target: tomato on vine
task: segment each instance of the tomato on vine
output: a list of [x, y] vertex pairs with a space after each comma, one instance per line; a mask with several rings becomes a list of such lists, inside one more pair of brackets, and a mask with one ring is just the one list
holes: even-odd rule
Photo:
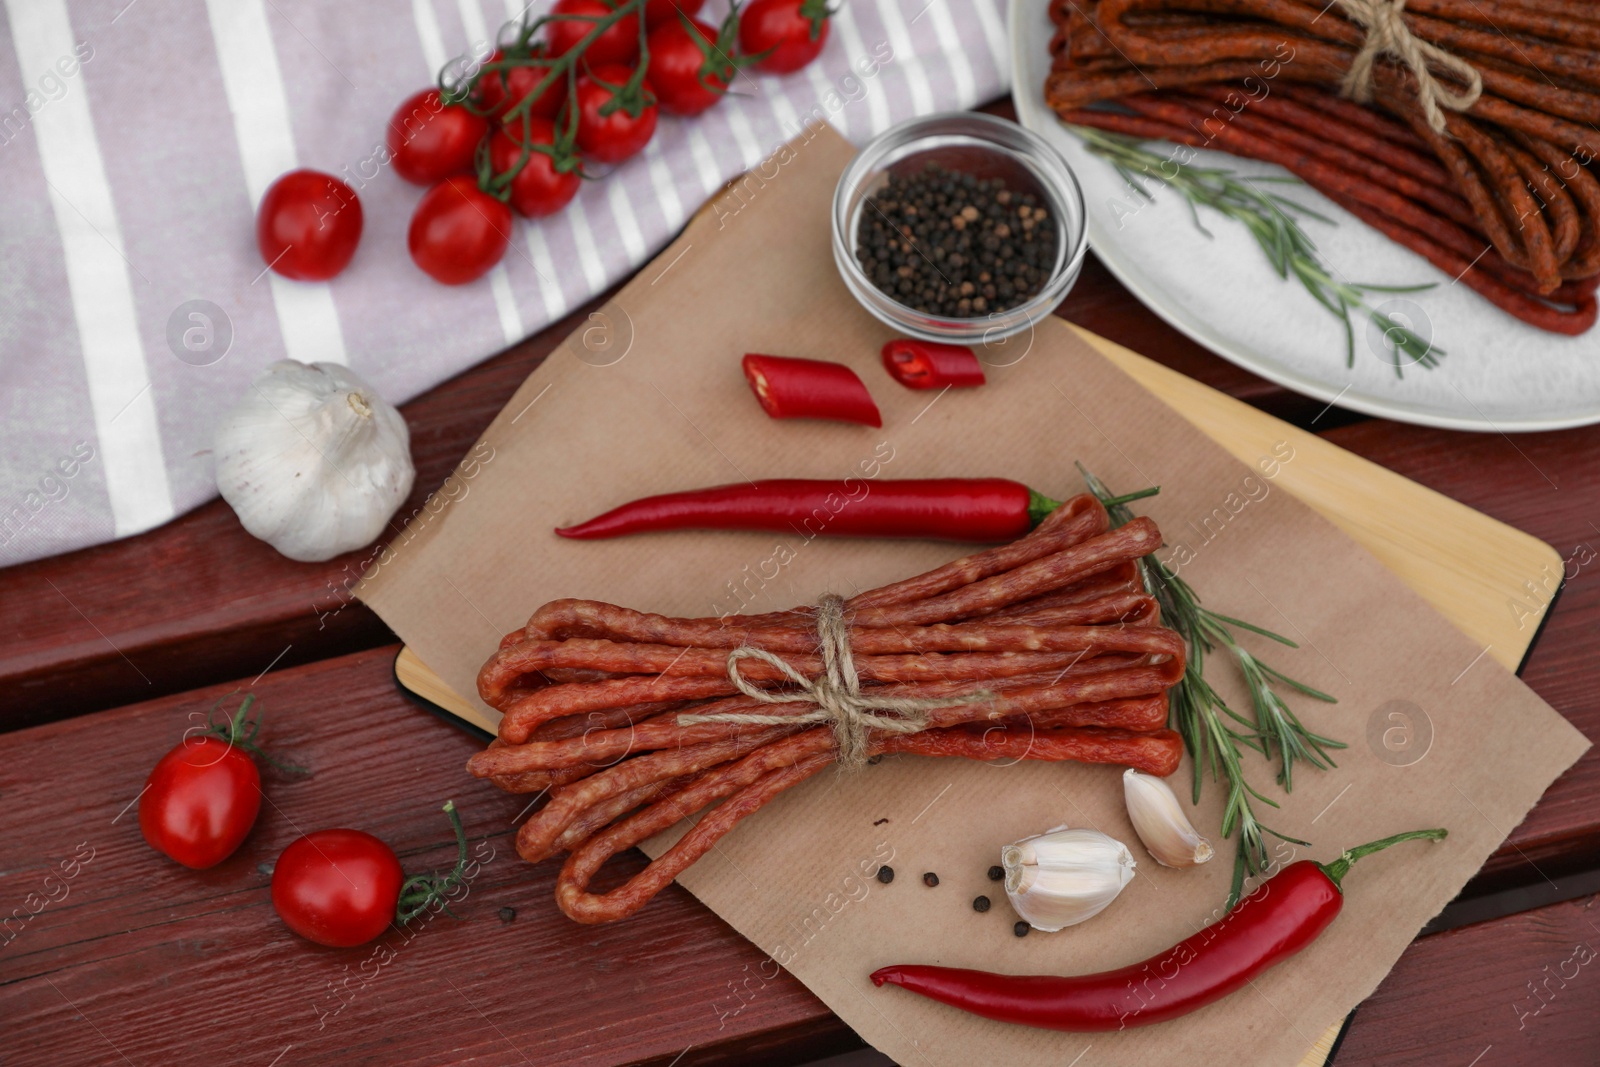
[[526, 137], [519, 126], [506, 127], [496, 133], [490, 143], [490, 165], [497, 180], [506, 175], [512, 175], [507, 188], [511, 207], [526, 217], [543, 217], [559, 211], [575, 197], [581, 184], [581, 176], [570, 161], [566, 170], [561, 170], [553, 154], [537, 150], [537, 146], [556, 149], [557, 129], [547, 118], [528, 119]]
[[575, 92], [579, 113], [575, 140], [582, 154], [600, 163], [619, 164], [642, 150], [654, 134], [657, 122], [656, 98], [650, 82], [622, 65], [608, 64], [593, 68], [578, 79]]
[[[496, 51], [486, 62], [476, 85], [476, 103], [492, 119], [501, 120], [506, 112], [534, 92], [551, 71], [553, 59], [547, 58], [543, 45], [535, 44], [522, 59], [509, 58], [504, 51]], [[563, 76], [555, 79], [529, 106], [529, 114], [548, 119], [554, 119], [566, 97], [567, 79]]]
[[754, 65], [759, 70], [772, 73], [788, 73], [801, 69], [818, 56], [827, 40], [830, 12], [824, 0], [754, 0], [740, 12], [740, 48], [745, 54], [758, 57]]
[[142, 835], [153, 848], [192, 870], [213, 867], [235, 852], [256, 822], [262, 798], [260, 775], [250, 753], [269, 759], [254, 743], [261, 721], [249, 715], [255, 697], [247, 694], [232, 718], [217, 722], [215, 715], [220, 699], [207, 716], [206, 735], [186, 738], [162, 757], [148, 777], [139, 799], [138, 820]]
[[564, 56], [607, 19], [613, 19], [583, 52], [583, 59], [590, 67], [611, 63], [630, 64], [639, 58], [641, 42], [639, 16], [631, 10], [618, 16], [618, 7], [604, 0], [557, 0], [550, 12], [551, 20], [546, 25], [546, 42], [550, 56]]
[[430, 189], [416, 207], [408, 233], [408, 246], [411, 256], [421, 269], [443, 284], [460, 285], [479, 278], [499, 262], [509, 244], [512, 225], [511, 209], [504, 203], [481, 189], [475, 176], [452, 175]]
[[467, 865], [466, 837], [452, 801], [443, 806], [451, 821], [458, 845], [458, 863], [449, 875], [426, 874], [406, 878], [395, 852], [378, 837], [352, 828], [323, 830], [300, 836], [281, 853], [273, 869], [271, 885], [272, 904], [282, 920], [295, 933], [318, 944], [334, 947], [353, 947], [375, 939], [392, 924], [403, 925], [438, 903], [448, 909], [448, 899], [463, 881]]
[[458, 104], [445, 105], [437, 88], [416, 93], [401, 104], [389, 121], [386, 145], [396, 173], [405, 180], [422, 185], [430, 185], [448, 175], [472, 171], [478, 144], [488, 132], [488, 120]]
[[290, 279], [320, 281], [332, 278], [346, 267], [355, 253], [364, 224], [360, 200], [349, 185], [331, 175], [303, 168], [282, 175], [266, 190], [258, 209], [256, 229], [258, 248], [265, 262], [276, 272]]
[[697, 14], [704, 5], [704, 0], [646, 0], [645, 9], [645, 19], [647, 27], [652, 30], [665, 23], [678, 21], [678, 13], [691, 17]]
[[702, 21], [685, 16], [663, 23], [651, 31], [648, 38], [649, 63], [648, 74], [662, 109], [677, 115], [696, 115], [712, 107], [722, 98], [737, 70], [737, 61], [732, 58], [737, 37], [737, 16], [731, 13], [718, 31]]

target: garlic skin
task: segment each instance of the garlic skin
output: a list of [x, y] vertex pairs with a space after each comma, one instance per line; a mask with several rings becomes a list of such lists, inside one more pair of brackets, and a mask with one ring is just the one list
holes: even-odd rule
[[272, 362], [254, 381], [245, 397], [221, 421], [215, 434], [216, 485], [247, 531], [293, 560], [320, 562], [374, 541], [409, 494], [416, 476], [409, 452], [409, 431], [402, 416], [354, 372], [335, 363]]
[[1017, 914], [1038, 930], [1052, 932], [1086, 921], [1109, 906], [1134, 875], [1136, 864], [1126, 845], [1096, 830], [1060, 827], [1004, 847], [1001, 855], [1007, 895]]
[[1172, 790], [1163, 779], [1130, 769], [1123, 776], [1125, 799], [1130, 819], [1139, 837], [1152, 857], [1163, 866], [1176, 868], [1196, 866], [1212, 860], [1214, 849], [1210, 842], [1195, 830]]

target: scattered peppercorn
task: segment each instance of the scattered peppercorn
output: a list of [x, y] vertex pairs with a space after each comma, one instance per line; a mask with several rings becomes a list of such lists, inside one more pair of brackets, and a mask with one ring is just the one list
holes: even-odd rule
[[516, 913], [514, 908], [508, 906], [498, 909], [498, 915], [502, 923], [510, 923], [515, 919]]
[[986, 896], [980, 895], [975, 898], [973, 902], [973, 909], [980, 913], [988, 911], [991, 905], [990, 899]]
[[895, 873], [891, 867], [884, 865], [879, 868], [876, 875], [878, 881], [884, 884], [888, 884], [893, 881]]
[[936, 887], [939, 883], [939, 879], [936, 873], [932, 872], [926, 872], [922, 879], [925, 885], [931, 888]]
[[999, 865], [993, 865], [988, 870], [988, 877], [990, 881], [1001, 881], [1005, 875], [1004, 868]]
[[1015, 923], [1013, 928], [1015, 936], [1020, 938], [1026, 936], [1030, 929], [1029, 923], [1020, 919]]
[[895, 300], [923, 313], [962, 318], [1003, 311], [1023, 303], [1038, 293], [1054, 265], [1058, 235], [1046, 209], [1031, 194], [1007, 190], [1004, 180], [949, 170], [931, 162], [919, 173], [889, 176], [887, 186], [868, 200], [857, 228], [856, 259], [871, 282]]

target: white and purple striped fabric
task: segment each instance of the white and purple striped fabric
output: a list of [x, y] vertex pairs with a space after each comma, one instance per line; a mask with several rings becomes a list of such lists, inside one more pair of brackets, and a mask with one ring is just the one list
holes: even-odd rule
[[[387, 117], [407, 94], [428, 85], [448, 58], [485, 46], [503, 22], [522, 16], [523, 0], [403, 0], [355, 5], [315, 0], [0, 0], [0, 189], [0, 566], [54, 554], [149, 530], [215, 496], [210, 450], [214, 423], [266, 363], [283, 358], [347, 363], [397, 404], [544, 327], [652, 256], [715, 190], [820, 116], [857, 143], [914, 114], [969, 107], [1003, 93], [1009, 82], [1002, 0], [842, 0], [822, 59], [795, 75], [740, 77], [735, 95], [696, 120], [664, 119], [649, 149], [605, 180], [588, 183], [565, 214], [534, 224], [523, 222], [502, 264], [477, 283], [453, 289], [435, 284], [411, 263], [405, 247], [406, 226], [421, 192], [380, 166]], [[296, 283], [264, 270], [254, 242], [254, 208], [271, 180], [296, 166], [339, 174], [360, 192], [366, 223], [351, 267], [327, 284]], [[712, 0], [707, 17], [714, 22], [725, 6]]]

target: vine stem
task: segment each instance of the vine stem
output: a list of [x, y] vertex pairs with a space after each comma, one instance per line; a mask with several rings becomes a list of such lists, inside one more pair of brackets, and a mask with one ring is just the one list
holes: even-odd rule
[[468, 850], [463, 824], [452, 800], [444, 802], [443, 809], [452, 826], [458, 846], [458, 857], [454, 869], [442, 878], [435, 872], [410, 876], [402, 885], [396, 905], [396, 921], [403, 926], [438, 902], [446, 912], [454, 916], [447, 901], [448, 893], [462, 883], [468, 861]]

